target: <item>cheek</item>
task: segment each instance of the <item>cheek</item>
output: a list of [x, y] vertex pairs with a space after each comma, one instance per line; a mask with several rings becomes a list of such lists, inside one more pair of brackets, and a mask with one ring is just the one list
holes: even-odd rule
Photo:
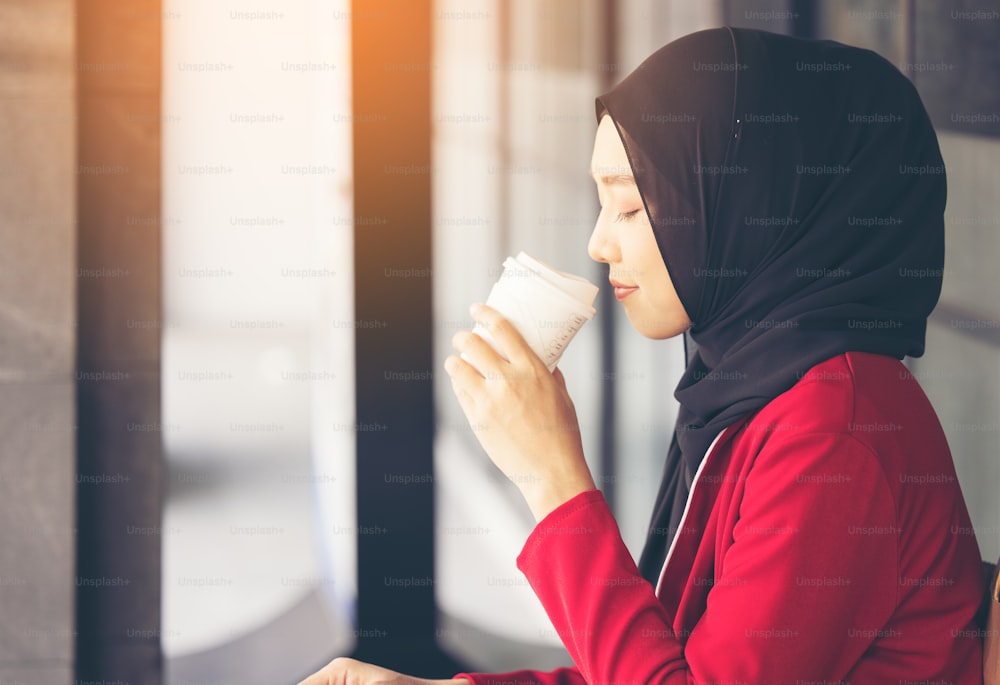
[[665, 266], [661, 257], [658, 246], [647, 221], [644, 226], [637, 226], [637, 231], [632, 234], [632, 240], [629, 246], [634, 258], [633, 262], [640, 278], [644, 281], [646, 286], [657, 290], [664, 279], [668, 278]]
[[641, 272], [642, 286], [646, 292], [648, 302], [664, 313], [672, 313], [679, 306], [679, 301], [673, 287], [670, 275], [663, 261], [655, 240], [650, 239], [642, 245], [641, 262], [639, 266]]
[[666, 316], [673, 312], [675, 299], [672, 295], [670, 284], [665, 273], [661, 274], [648, 273], [645, 291], [647, 296], [647, 303], [657, 311]]

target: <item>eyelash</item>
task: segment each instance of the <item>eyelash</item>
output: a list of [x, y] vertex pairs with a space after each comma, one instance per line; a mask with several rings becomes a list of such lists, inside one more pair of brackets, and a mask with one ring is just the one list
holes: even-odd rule
[[614, 222], [621, 222], [630, 220], [636, 217], [641, 210], [637, 209], [632, 211], [619, 213]]

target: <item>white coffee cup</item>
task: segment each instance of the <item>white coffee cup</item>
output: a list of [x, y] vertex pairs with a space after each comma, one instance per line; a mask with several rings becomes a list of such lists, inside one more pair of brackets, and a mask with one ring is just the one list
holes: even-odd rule
[[[508, 257], [504, 262], [504, 271], [491, 290], [486, 304], [497, 310], [514, 325], [530, 347], [543, 361], [550, 372], [554, 370], [567, 346], [582, 326], [596, 314], [593, 304], [599, 289], [584, 278], [555, 270], [521, 251], [516, 258]], [[486, 329], [477, 324], [473, 330], [502, 355], [495, 341]]]

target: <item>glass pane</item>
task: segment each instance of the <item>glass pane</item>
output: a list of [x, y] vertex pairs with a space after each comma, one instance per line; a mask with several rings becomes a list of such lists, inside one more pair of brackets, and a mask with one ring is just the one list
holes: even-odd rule
[[826, 38], [876, 51], [894, 63], [898, 68], [903, 69], [908, 58], [907, 50], [910, 31], [907, 3], [903, 0], [850, 0], [846, 2], [822, 2], [815, 4], [817, 37]]
[[[163, 234], [164, 238], [163, 423], [169, 483], [163, 529], [163, 644], [173, 678], [225, 673], [227, 682], [273, 682], [287, 679], [338, 649], [349, 649], [348, 622], [354, 599], [354, 455], [353, 304], [348, 1], [296, 0], [268, 10], [248, 9], [244, 3], [170, 0], [164, 4], [163, 107]], [[266, 632], [275, 622], [297, 612], [304, 620], [259, 645], [252, 658], [228, 647]]]
[[910, 362], [910, 368], [934, 406], [946, 435], [983, 559], [995, 561], [1000, 553], [1000, 506], [997, 501], [995, 487], [1000, 480], [1000, 419], [1000, 349], [957, 328], [943, 317], [934, 317], [928, 325], [926, 356]]

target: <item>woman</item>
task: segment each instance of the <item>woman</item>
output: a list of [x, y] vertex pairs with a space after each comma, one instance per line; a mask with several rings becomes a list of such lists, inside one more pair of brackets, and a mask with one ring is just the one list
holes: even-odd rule
[[[444, 363], [459, 401], [489, 456], [519, 487], [538, 522], [517, 559], [577, 666], [548, 673], [460, 674], [450, 683], [821, 683], [981, 682], [981, 645], [972, 624], [982, 588], [980, 556], [971, 526], [943, 432], [926, 396], [899, 360], [923, 354], [926, 319], [941, 292], [945, 172], [932, 127], [913, 87], [895, 68], [874, 53], [833, 43], [738, 29], [716, 29], [689, 35], [662, 48], [597, 103], [599, 122], [592, 163], [602, 209], [588, 247], [592, 258], [608, 264], [611, 283], [632, 325], [643, 335], [661, 340], [686, 332], [695, 348], [675, 394], [681, 406], [645, 550], [636, 567], [584, 461], [575, 414], [560, 372], [550, 374], [507, 322], [488, 306], [473, 307], [473, 319], [491, 328], [508, 362], [475, 335], [461, 331], [453, 341], [458, 353]], [[337, 660], [306, 683], [425, 682], [348, 660]]]

